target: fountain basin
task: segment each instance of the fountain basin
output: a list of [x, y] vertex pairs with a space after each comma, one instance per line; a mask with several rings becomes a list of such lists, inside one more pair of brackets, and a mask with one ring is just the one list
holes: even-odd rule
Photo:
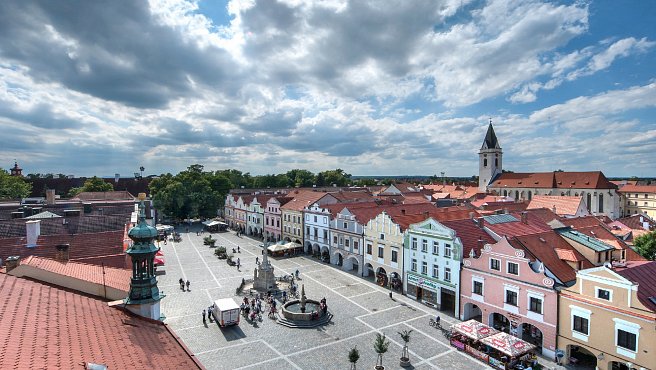
[[305, 304], [306, 306], [306, 312], [302, 313], [300, 308], [301, 306], [300, 300], [293, 300], [286, 303], [282, 306], [281, 312], [284, 317], [288, 320], [305, 321], [311, 321], [311, 313], [314, 311], [318, 312], [320, 318], [323, 316], [323, 312], [320, 309], [320, 302], [313, 300], [308, 299]]

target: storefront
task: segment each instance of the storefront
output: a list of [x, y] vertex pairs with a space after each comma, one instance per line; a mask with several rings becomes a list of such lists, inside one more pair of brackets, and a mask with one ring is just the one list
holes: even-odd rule
[[439, 309], [438, 300], [440, 289], [436, 282], [428, 278], [408, 273], [407, 276], [407, 281], [406, 294], [411, 297], [416, 299], [416, 300], [430, 305]]

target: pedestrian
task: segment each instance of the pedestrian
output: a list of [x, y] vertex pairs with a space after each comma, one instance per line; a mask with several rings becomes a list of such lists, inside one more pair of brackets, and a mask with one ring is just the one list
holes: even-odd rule
[[212, 316], [211, 314], [212, 310], [212, 306], [209, 306], [207, 312], [207, 316], [210, 322], [212, 322]]
[[183, 291], [184, 289], [184, 282], [183, 278], [180, 278], [179, 281], [180, 287]]
[[237, 247], [237, 252], [240, 253], [240, 248], [238, 244]]
[[206, 311], [204, 310], [203, 309], [202, 314], [203, 324], [206, 324]]
[[256, 264], [259, 264], [259, 257], [256, 257]]
[[237, 258], [237, 268], [239, 271], [240, 267], [240, 258]]
[[186, 284], [187, 291], [190, 291], [190, 281], [188, 280], [187, 279]]

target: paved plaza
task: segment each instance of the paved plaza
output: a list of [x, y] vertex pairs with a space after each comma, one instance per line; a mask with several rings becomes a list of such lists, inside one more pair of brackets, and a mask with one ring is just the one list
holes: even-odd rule
[[[332, 322], [322, 327], [311, 329], [293, 329], [281, 326], [264, 315], [261, 321], [252, 323], [242, 318], [240, 325], [222, 329], [214, 322], [203, 325], [201, 314], [215, 299], [233, 297], [238, 303], [242, 298], [235, 296], [235, 290], [243, 278], [252, 278], [256, 256], [260, 256], [259, 242], [246, 237], [237, 237], [233, 232], [212, 234], [218, 245], [226, 246], [230, 254], [232, 248], [240, 246], [241, 252], [234, 255], [241, 260], [241, 272], [214, 256], [213, 249], [203, 245], [202, 236], [197, 236], [194, 227], [187, 234], [182, 228], [182, 242], [161, 244], [166, 258], [165, 273], [158, 276], [159, 286], [167, 296], [162, 301], [162, 312], [166, 317], [165, 321], [208, 369], [348, 369], [350, 365], [347, 358], [348, 351], [356, 345], [360, 352], [359, 368], [373, 368], [376, 360], [373, 343], [376, 332], [385, 333], [391, 342], [389, 350], [384, 356], [384, 364], [387, 369], [398, 369], [403, 342], [397, 332], [404, 330], [413, 330], [409, 345], [411, 362], [415, 369], [490, 369], [486, 365], [451, 347], [440, 331], [428, 325], [429, 318], [434, 317], [437, 311], [397, 294], [390, 300], [387, 290], [371, 282], [305, 256], [278, 259], [270, 258], [276, 276], [293, 273], [297, 268], [300, 272], [299, 286], [304, 283], [307, 298], [318, 300], [325, 296], [329, 311], [334, 314]], [[191, 282], [189, 292], [180, 291], [178, 281], [181, 277]], [[453, 318], [442, 316], [443, 326], [456, 322]]]

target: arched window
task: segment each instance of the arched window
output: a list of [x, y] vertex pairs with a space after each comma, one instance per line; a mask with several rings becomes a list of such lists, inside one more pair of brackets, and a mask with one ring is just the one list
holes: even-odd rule
[[483, 163], [484, 167], [487, 167], [487, 158], [484, 158]]
[[587, 196], [587, 207], [589, 212], [590, 212], [592, 208], [591, 201], [592, 201], [591, 197], [591, 193], [588, 193]]
[[528, 191], [528, 200], [531, 200], [532, 198], [532, 192], [530, 191]]
[[519, 191], [516, 190], [515, 193], [515, 200], [519, 200]]
[[495, 158], [495, 167], [498, 167], [499, 166], [498, 162], [498, 158]]
[[507, 196], [508, 194], [507, 190], [504, 190], [503, 194], [505, 195], [503, 196]]

